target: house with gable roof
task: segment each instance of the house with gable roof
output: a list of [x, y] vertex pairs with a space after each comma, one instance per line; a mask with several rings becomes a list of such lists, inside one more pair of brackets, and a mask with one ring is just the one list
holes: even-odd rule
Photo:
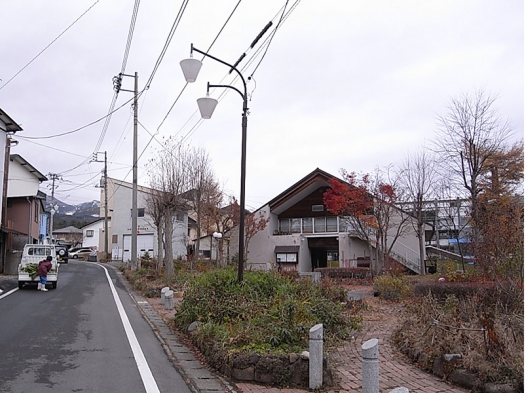
[[7, 199], [5, 217], [5, 228], [7, 232], [5, 247], [5, 272], [9, 274], [15, 274], [25, 244], [34, 244], [44, 242], [47, 232], [47, 215], [45, 211], [45, 203], [46, 195], [38, 189], [40, 184], [48, 179], [25, 159], [17, 154], [10, 155], [7, 179]]
[[[337, 177], [317, 168], [253, 213], [264, 219], [270, 219], [265, 229], [255, 234], [249, 242], [247, 268], [262, 269], [267, 270], [274, 267], [284, 270], [296, 270], [300, 272], [310, 272], [317, 268], [328, 267], [350, 267], [369, 266], [373, 257], [370, 253], [371, 245], [352, 229], [348, 219], [333, 214], [326, 209], [323, 202], [323, 194], [330, 188], [329, 181]], [[394, 233], [389, 241], [394, 244], [390, 257], [415, 272], [419, 274], [420, 258], [426, 257], [419, 254], [419, 240], [411, 225], [407, 225], [408, 230], [394, 240]], [[399, 219], [404, 213], [396, 208], [398, 217], [394, 214], [393, 220]]]

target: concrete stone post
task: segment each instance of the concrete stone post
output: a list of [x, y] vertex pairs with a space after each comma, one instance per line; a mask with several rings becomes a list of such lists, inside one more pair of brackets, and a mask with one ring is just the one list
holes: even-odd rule
[[173, 291], [169, 290], [165, 292], [165, 303], [164, 305], [165, 309], [169, 310], [173, 309], [174, 305], [173, 295]]
[[161, 290], [161, 297], [160, 301], [161, 305], [165, 305], [165, 294], [167, 290], [168, 292], [169, 288], [170, 287], [163, 287]]
[[309, 389], [318, 389], [322, 387], [323, 381], [323, 324], [317, 324], [310, 329], [309, 334]]
[[362, 344], [362, 393], [379, 393], [379, 362], [378, 358], [379, 354], [378, 345], [378, 339], [371, 339]]

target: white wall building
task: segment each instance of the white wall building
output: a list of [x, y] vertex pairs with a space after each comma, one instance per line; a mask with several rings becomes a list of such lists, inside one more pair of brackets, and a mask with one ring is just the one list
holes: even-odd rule
[[105, 224], [104, 221], [104, 217], [95, 221], [80, 228], [82, 231], [82, 247], [89, 247], [97, 250], [101, 250], [101, 241], [103, 245], [104, 239], [104, 228]]
[[[131, 234], [132, 220], [131, 213], [133, 184], [111, 178], [107, 178], [108, 198], [108, 216], [111, 220], [111, 236], [109, 240], [113, 260], [121, 260], [126, 262], [131, 260]], [[137, 257], [141, 257], [146, 253], [154, 259], [158, 254], [157, 245], [157, 230], [147, 208], [147, 198], [151, 191], [148, 187], [137, 186]], [[172, 242], [174, 258], [186, 259], [188, 238], [188, 217], [186, 212], [177, 215], [174, 225]], [[101, 188], [101, 216], [104, 216], [104, 188]]]

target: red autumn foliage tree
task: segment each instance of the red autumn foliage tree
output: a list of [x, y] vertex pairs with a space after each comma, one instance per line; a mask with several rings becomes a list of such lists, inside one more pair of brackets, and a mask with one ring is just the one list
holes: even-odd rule
[[[368, 174], [358, 175], [354, 172], [350, 173], [342, 170], [342, 176], [345, 182], [334, 179], [330, 180], [330, 189], [326, 191], [323, 197], [323, 201], [328, 210], [335, 215], [344, 216], [348, 222], [349, 231], [356, 233], [359, 237], [367, 242], [371, 256], [375, 255], [375, 261], [371, 259], [371, 267], [374, 272], [378, 273], [391, 252], [396, 240], [403, 232], [406, 227], [406, 216], [394, 207], [397, 200], [396, 188], [382, 180], [381, 173], [377, 170], [373, 177]], [[402, 219], [394, 222], [393, 217], [397, 212]]]

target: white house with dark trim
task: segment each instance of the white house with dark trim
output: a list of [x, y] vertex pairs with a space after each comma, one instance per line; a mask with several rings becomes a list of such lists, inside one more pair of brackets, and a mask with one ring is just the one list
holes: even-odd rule
[[[108, 215], [111, 221], [109, 244], [113, 260], [121, 260], [126, 262], [131, 260], [132, 216], [131, 218], [133, 184], [107, 177], [108, 203]], [[139, 258], [147, 253], [152, 259], [158, 255], [157, 244], [157, 231], [147, 207], [147, 199], [153, 189], [137, 185], [137, 257]], [[171, 240], [174, 258], [186, 259], [188, 239], [188, 217], [187, 212], [179, 212], [174, 223], [173, 236]], [[105, 203], [104, 188], [101, 188], [100, 216], [104, 216]]]
[[[104, 243], [105, 241], [104, 237], [105, 235], [104, 231], [105, 227], [105, 219], [106, 218], [102, 217], [91, 223], [85, 225], [80, 228], [82, 231], [82, 247], [89, 247], [93, 249], [99, 250], [103, 250]], [[108, 220], [108, 229], [110, 229], [110, 220]], [[111, 238], [108, 238], [108, 245], [110, 244]]]

